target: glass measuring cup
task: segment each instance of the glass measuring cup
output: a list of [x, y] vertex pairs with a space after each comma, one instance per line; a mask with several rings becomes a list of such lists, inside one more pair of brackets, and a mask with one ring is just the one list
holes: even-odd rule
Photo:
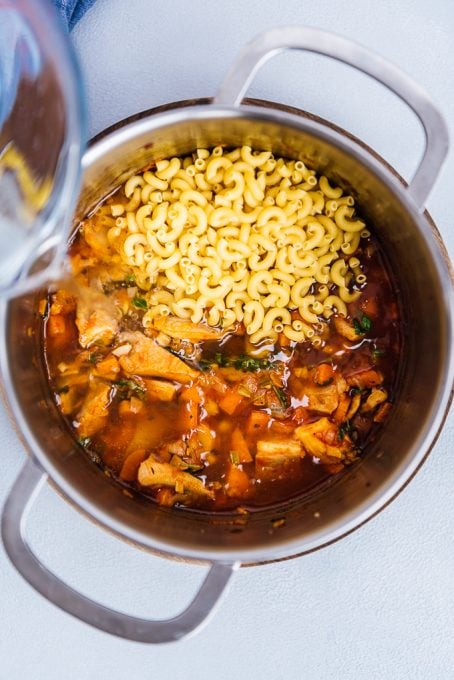
[[[85, 117], [80, 73], [68, 38], [53, 7], [47, 0], [0, 0], [0, 294], [5, 297], [21, 294], [61, 274], [74, 206], [79, 186], [81, 156], [85, 140]], [[39, 257], [41, 264], [38, 270], [33, 265]]]

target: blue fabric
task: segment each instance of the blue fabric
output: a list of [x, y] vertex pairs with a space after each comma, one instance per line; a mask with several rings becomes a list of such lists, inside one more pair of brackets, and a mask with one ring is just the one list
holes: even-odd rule
[[76, 24], [90, 7], [94, 4], [95, 0], [53, 0], [56, 7], [59, 11], [62, 18], [69, 30], [72, 30]]

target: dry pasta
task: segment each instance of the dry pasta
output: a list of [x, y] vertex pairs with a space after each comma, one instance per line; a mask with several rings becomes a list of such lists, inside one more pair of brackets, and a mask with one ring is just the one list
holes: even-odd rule
[[137, 283], [141, 282], [149, 307], [143, 323], [150, 326], [157, 315], [170, 315], [232, 330], [242, 322], [251, 343], [274, 339], [279, 332], [292, 342], [317, 338], [325, 320], [334, 313], [347, 315], [346, 303], [359, 298], [359, 287], [367, 281], [359, 257], [355, 256], [362, 238], [370, 235], [365, 223], [355, 215], [353, 198], [301, 162], [274, 157], [269, 151], [254, 152], [249, 145], [227, 151], [219, 146], [212, 149], [197, 149], [192, 156], [158, 160], [154, 168], [134, 175], [123, 184], [124, 202], [117, 197], [110, 207], [112, 223], [106, 222], [107, 240], [123, 264], [130, 267]]

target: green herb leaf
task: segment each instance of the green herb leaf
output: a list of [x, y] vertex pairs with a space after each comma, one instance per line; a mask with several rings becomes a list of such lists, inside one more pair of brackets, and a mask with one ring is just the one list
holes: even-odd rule
[[128, 288], [136, 285], [135, 277], [133, 274], [129, 274], [122, 280], [112, 280], [107, 282], [103, 284], [103, 291], [106, 295], [110, 295], [115, 289]]
[[240, 461], [240, 456], [238, 451], [232, 450], [229, 454], [231, 461], [234, 465], [238, 465]]
[[91, 438], [89, 437], [85, 437], [77, 439], [77, 443], [84, 448], [88, 447], [91, 443]]
[[238, 369], [238, 370], [256, 372], [260, 370], [264, 370], [272, 368], [273, 363], [267, 359], [256, 358], [245, 355], [241, 355], [237, 358], [232, 360], [234, 367]]
[[272, 388], [278, 398], [280, 403], [283, 408], [287, 408], [288, 406], [288, 402], [287, 397], [283, 389], [276, 387], [273, 383]]
[[339, 429], [339, 433], [338, 435], [340, 440], [342, 441], [345, 437], [346, 435], [350, 435], [352, 432], [352, 426], [350, 420], [343, 422]]
[[210, 370], [211, 366], [212, 366], [212, 362], [208, 360], [201, 359], [198, 363], [200, 370], [205, 371], [203, 372]]
[[227, 357], [225, 357], [222, 353], [218, 352], [216, 352], [214, 358], [214, 363], [215, 363], [220, 367], [224, 367], [229, 365], [229, 361]]
[[360, 322], [356, 319], [353, 319], [353, 326], [356, 334], [359, 335], [363, 335], [364, 333], [361, 326]]
[[200, 471], [204, 469], [204, 465], [200, 464], [192, 463], [188, 463], [187, 466], [187, 470], [191, 472], [195, 472]]
[[372, 351], [372, 354], [374, 358], [377, 358], [381, 356], [385, 355], [385, 350], [380, 348], [374, 347]]
[[244, 397], [249, 398], [251, 398], [252, 394], [250, 390], [249, 390], [247, 386], [240, 383], [238, 386], [238, 394], [239, 394]]
[[134, 396], [140, 399], [143, 399], [146, 393], [145, 389], [133, 380], [121, 380], [119, 381], [113, 382], [113, 385], [117, 387], [117, 396], [122, 400], [129, 399]]
[[99, 362], [102, 358], [102, 356], [100, 353], [96, 352], [90, 352], [88, 356], [88, 362], [91, 364], [95, 364]]
[[145, 298], [142, 297], [136, 294], [132, 300], [132, 302], [133, 306], [139, 309], [146, 310], [148, 309], [148, 304]]
[[371, 331], [372, 327], [372, 320], [364, 314], [363, 314], [360, 321], [361, 327], [364, 333], [367, 333]]
[[220, 352], [216, 352], [213, 359], [204, 359], [198, 362], [203, 370], [207, 370], [210, 365], [215, 364], [221, 367], [228, 367], [230, 366], [245, 372], [256, 372], [262, 370], [272, 369], [275, 364], [267, 359], [256, 358], [245, 355], [240, 355], [237, 357], [227, 357]]
[[353, 324], [356, 334], [360, 335], [364, 335], [372, 330], [372, 322], [370, 318], [363, 314], [360, 319], [353, 319]]

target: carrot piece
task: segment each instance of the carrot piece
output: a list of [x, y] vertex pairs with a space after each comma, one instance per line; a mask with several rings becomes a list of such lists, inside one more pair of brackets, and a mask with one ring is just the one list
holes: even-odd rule
[[340, 397], [338, 406], [334, 412], [333, 418], [336, 423], [340, 423], [344, 422], [347, 418], [347, 414], [349, 410], [351, 402], [350, 397], [344, 393]]
[[344, 465], [341, 463], [335, 463], [331, 464], [325, 464], [324, 466], [325, 470], [331, 474], [336, 474], [340, 472], [344, 469]]
[[290, 421], [288, 420], [284, 421], [274, 420], [271, 425], [270, 430], [272, 432], [285, 435], [286, 434], [292, 434], [295, 429], [297, 425], [294, 421]]
[[180, 399], [187, 402], [192, 401], [198, 404], [202, 403], [203, 399], [201, 392], [196, 385], [191, 385], [193, 386], [183, 388], [180, 392]]
[[199, 406], [197, 402], [192, 400], [190, 401], [184, 402], [183, 407], [180, 412], [180, 424], [183, 431], [187, 431], [192, 430], [196, 428], [198, 424], [198, 408]]
[[383, 422], [387, 416], [392, 406], [390, 402], [385, 402], [380, 406], [375, 415], [373, 419], [374, 422], [379, 423]]
[[60, 314], [56, 314], [50, 316], [48, 320], [47, 327], [47, 331], [50, 336], [53, 337], [64, 335], [66, 332], [66, 324], [65, 317]]
[[252, 462], [253, 459], [250, 453], [248, 445], [244, 436], [240, 429], [237, 426], [232, 433], [231, 438], [231, 449], [237, 453], [239, 458], [239, 463], [247, 463]]
[[119, 474], [120, 479], [124, 481], [133, 481], [137, 479], [138, 470], [140, 465], [149, 455], [146, 449], [137, 449], [128, 455], [124, 461], [121, 470]]
[[246, 426], [246, 431], [247, 435], [261, 434], [266, 430], [271, 419], [271, 416], [262, 411], [254, 410], [250, 414]]
[[159, 505], [161, 505], [169, 507], [173, 506], [175, 502], [177, 497], [173, 489], [168, 487], [161, 487], [157, 492], [155, 497]]
[[250, 487], [250, 480], [247, 474], [241, 469], [234, 465], [230, 465], [226, 478], [225, 490], [228, 496], [240, 497], [246, 495]]
[[219, 373], [226, 381], [231, 383], [240, 382], [245, 379], [245, 375], [244, 371], [237, 369], [234, 367], [223, 367], [219, 369]]
[[117, 358], [113, 355], [109, 355], [95, 365], [94, 373], [98, 375], [107, 379], [115, 380], [117, 375], [120, 371], [120, 367]]
[[232, 415], [238, 411], [242, 409], [239, 408], [246, 403], [246, 399], [239, 394], [236, 387], [232, 387], [227, 391], [225, 395], [219, 403], [219, 407], [227, 414]]
[[313, 379], [313, 382], [318, 385], [323, 386], [329, 385], [333, 380], [335, 375], [333, 369], [331, 365], [326, 363], [320, 363], [316, 368]]
[[348, 377], [347, 381], [349, 385], [353, 385], [358, 387], [362, 389], [366, 389], [382, 384], [383, 380], [383, 376], [380, 372], [373, 369], [362, 371], [353, 375]]

